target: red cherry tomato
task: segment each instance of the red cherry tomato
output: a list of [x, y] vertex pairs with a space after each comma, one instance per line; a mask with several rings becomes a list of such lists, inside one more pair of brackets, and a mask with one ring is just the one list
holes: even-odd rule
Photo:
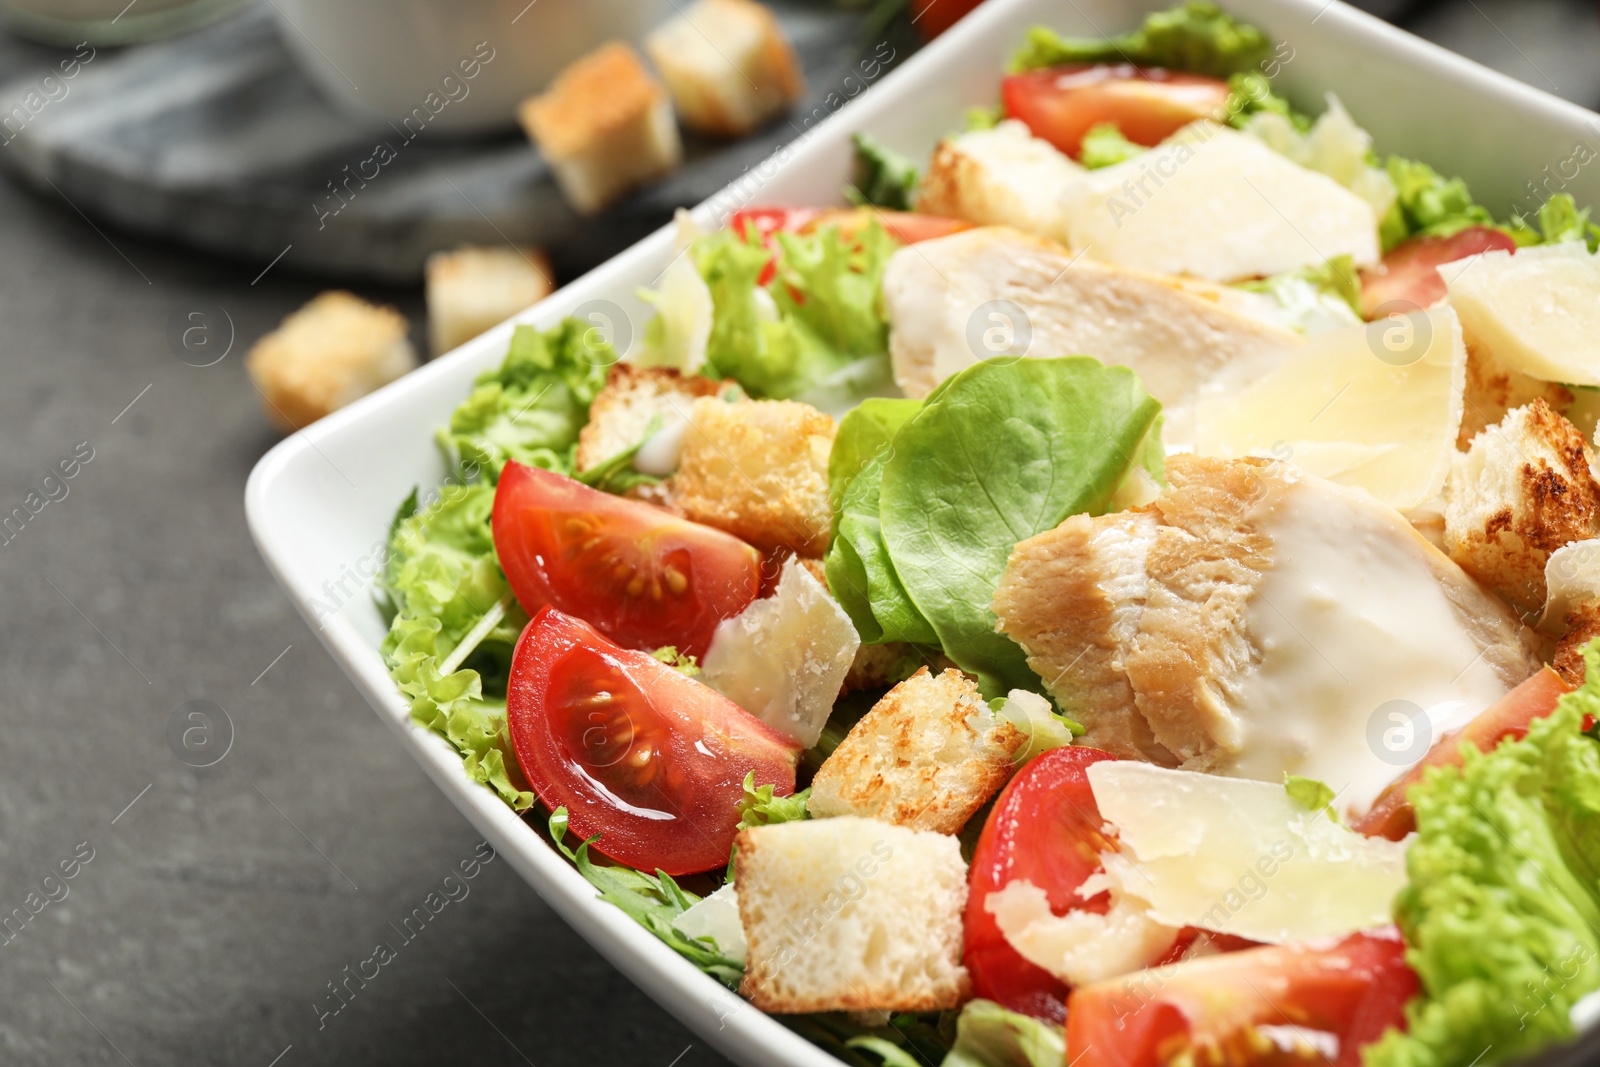
[[1001, 792], [982, 830], [970, 868], [970, 887], [965, 919], [964, 961], [973, 981], [974, 995], [995, 1001], [1012, 1010], [1058, 1021], [1066, 1014], [1067, 985], [1022, 957], [1005, 939], [995, 919], [983, 906], [987, 896], [1015, 880], [1025, 879], [1045, 890], [1052, 910], [1059, 915], [1075, 908], [1103, 914], [1109, 909], [1109, 895], [1104, 893], [1086, 901], [1077, 895], [1078, 886], [1101, 868], [1100, 854], [1116, 847], [1106, 836], [1086, 773], [1088, 766], [1113, 757], [1093, 748], [1071, 746], [1049, 750], [1028, 763]]
[[681, 875], [726, 865], [739, 819], [737, 808], [746, 774], [753, 772], [756, 784], [774, 784], [776, 795], [792, 794], [800, 746], [708, 687], [642, 652], [619, 648], [583, 622], [547, 606], [528, 624], [514, 653], [507, 694], [508, 729], [520, 767], [546, 807], [567, 807], [572, 831], [585, 839], [599, 833], [596, 851], [637, 869]]
[[565, 476], [513, 462], [506, 463], [498, 483], [492, 519], [495, 546], [502, 566], [520, 604], [531, 616], [548, 604], [587, 621], [625, 647], [650, 650], [672, 644], [688, 655], [703, 656], [719, 621], [738, 614], [758, 596], [761, 557], [755, 548], [728, 534], [681, 518], [660, 508], [593, 490]]
[[1074, 991], [1068, 1004], [1066, 1061], [1078, 1067], [1160, 1067], [1180, 1060], [1242, 1067], [1299, 1061], [1253, 1039], [1257, 1027], [1290, 1025], [1329, 1034], [1338, 1040], [1338, 1054], [1327, 1061], [1331, 1067], [1360, 1067], [1362, 1049], [1391, 1027], [1405, 1028], [1404, 1005], [1419, 988], [1417, 977], [1404, 962], [1405, 946], [1394, 927], [1300, 944], [1261, 946], [1237, 952], [1193, 959], [1154, 971], [1128, 975]]
[[1427, 767], [1458, 766], [1462, 763], [1461, 745], [1467, 742], [1483, 752], [1491, 751], [1502, 739], [1524, 737], [1532, 721], [1551, 715], [1558, 700], [1572, 688], [1553, 669], [1545, 666], [1459, 730], [1441, 737], [1422, 760], [1385, 789], [1368, 812], [1352, 822], [1352, 828], [1360, 833], [1399, 841], [1416, 829], [1415, 815], [1406, 795], [1409, 788], [1421, 781]]
[[1391, 313], [1402, 313], [1427, 308], [1445, 297], [1446, 285], [1437, 267], [1482, 252], [1502, 250], [1514, 251], [1517, 246], [1514, 240], [1502, 231], [1487, 227], [1470, 227], [1448, 237], [1420, 236], [1407, 239], [1386, 253], [1378, 266], [1361, 272], [1361, 308], [1364, 319], [1373, 320]]
[[1150, 147], [1197, 119], [1223, 115], [1230, 91], [1226, 82], [1213, 78], [1162, 69], [1121, 64], [1102, 64], [1087, 66], [1061, 66], [1006, 76], [1002, 83], [1002, 100], [1006, 116], [1023, 121], [1035, 135], [1076, 159], [1084, 136], [1095, 125], [1111, 122], [1133, 143]]

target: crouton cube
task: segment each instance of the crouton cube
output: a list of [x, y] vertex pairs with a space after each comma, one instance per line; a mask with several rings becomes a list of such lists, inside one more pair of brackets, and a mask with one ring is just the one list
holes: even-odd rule
[[1587, 600], [1571, 606], [1566, 616], [1566, 629], [1556, 646], [1550, 664], [1570, 686], [1576, 687], [1583, 686], [1586, 678], [1586, 667], [1583, 651], [1590, 642], [1600, 637], [1600, 600]]
[[406, 319], [393, 309], [366, 303], [348, 292], [332, 291], [323, 293], [284, 320], [279, 327], [256, 342], [246, 359], [246, 369], [262, 397], [268, 418], [287, 431], [298, 430], [408, 372], [418, 361], [408, 337]]
[[738, 904], [748, 952], [742, 992], [761, 1010], [780, 1013], [844, 1010], [928, 1011], [954, 1007], [968, 996], [969, 977], [961, 963], [962, 915], [967, 895], [966, 869], [956, 838], [858, 818], [846, 818], [782, 823], [748, 829], [738, 835]]
[[505, 247], [464, 247], [453, 251], [436, 253], [428, 258], [426, 266], [426, 294], [430, 347], [435, 356], [446, 352], [543, 299], [553, 290], [553, 272], [544, 254], [537, 249]]
[[611, 42], [567, 67], [544, 93], [527, 99], [519, 106], [519, 118], [529, 137], [538, 145], [564, 195], [580, 214], [594, 215], [631, 189], [672, 171], [681, 163], [682, 151], [670, 101], [660, 84], [651, 77], [636, 52], [624, 42]]
[[644, 46], [666, 82], [682, 122], [691, 130], [711, 137], [736, 138], [745, 136], [796, 102], [804, 92], [804, 80], [795, 54], [775, 17], [766, 7], [751, 0], [698, 0], [648, 36]]
[[1457, 448], [1465, 452], [1479, 433], [1500, 421], [1512, 409], [1543, 399], [1556, 411], [1563, 411], [1574, 402], [1575, 396], [1569, 389], [1557, 383], [1541, 381], [1504, 364], [1485, 346], [1466, 333], [1467, 362], [1462, 423], [1458, 434]]
[[693, 403], [700, 397], [737, 397], [741, 394], [735, 382], [685, 374], [669, 368], [648, 367], [618, 362], [609, 369], [606, 383], [591, 404], [588, 422], [580, 432], [575, 462], [579, 472], [591, 469], [642, 443], [648, 435], [663, 446], [642, 459], [650, 473], [665, 476], [675, 469]]
[[1595, 456], [1580, 432], [1540, 398], [1511, 412], [1497, 425], [1477, 435], [1467, 453], [1455, 457], [1446, 490], [1445, 538], [1448, 553], [1462, 568], [1524, 614], [1539, 611], [1547, 594], [1545, 566], [1550, 554], [1567, 543], [1600, 536], [1600, 489], [1594, 468]]
[[1048, 142], [1034, 137], [1023, 123], [1009, 119], [988, 130], [976, 130], [940, 142], [918, 189], [916, 207], [919, 212], [967, 220], [982, 225], [1008, 225], [1026, 232], [1064, 242], [1066, 224], [1061, 205], [1061, 192], [1084, 173], [1084, 169]]
[[816, 558], [826, 553], [831, 533], [831, 505], [828, 491], [827, 464], [836, 428], [833, 418], [801, 402], [769, 400], [728, 403], [712, 397], [694, 401], [677, 472], [669, 486], [672, 504], [688, 518], [725, 530], [767, 552], [786, 550], [798, 556]]
[[949, 669], [935, 676], [925, 666], [889, 691], [854, 727], [822, 765], [814, 778], [807, 810], [815, 817], [858, 815], [918, 829], [953, 834], [1001, 788], [1012, 772], [1012, 755], [1025, 740], [1019, 728], [995, 715], [980, 697], [976, 683], [959, 670]]

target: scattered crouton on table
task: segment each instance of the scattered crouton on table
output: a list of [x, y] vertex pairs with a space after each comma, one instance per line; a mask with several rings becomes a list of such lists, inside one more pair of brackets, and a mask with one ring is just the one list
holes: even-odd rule
[[543, 299], [554, 289], [553, 272], [544, 254], [535, 248], [497, 247], [465, 247], [429, 256], [426, 266], [426, 298], [431, 354], [439, 356]]
[[709, 137], [742, 138], [794, 104], [804, 94], [804, 79], [794, 52], [772, 12], [754, 0], [697, 0], [651, 34], [645, 42], [646, 50], [665, 80], [685, 127]]
[[634, 49], [623, 42], [611, 42], [567, 67], [544, 93], [527, 99], [519, 106], [519, 119], [530, 138], [536, 142], [565, 197], [580, 214], [593, 215], [634, 188], [674, 170], [681, 163], [682, 151], [669, 96], [648, 72]]
[[366, 303], [346, 291], [325, 292], [294, 313], [254, 345], [246, 359], [246, 369], [261, 395], [268, 418], [287, 431], [300, 429], [408, 372], [417, 364], [416, 354], [408, 339], [406, 319], [393, 309]]

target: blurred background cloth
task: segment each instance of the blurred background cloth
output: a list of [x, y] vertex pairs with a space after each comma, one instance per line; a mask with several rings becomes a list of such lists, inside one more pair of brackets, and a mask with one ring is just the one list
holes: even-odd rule
[[[0, 658], [0, 914], [21, 906], [86, 845], [93, 858], [19, 934], [0, 937], [0, 1062], [17, 1067], [72, 1064], [285, 1067], [381, 1063], [388, 1067], [516, 1063], [696, 1067], [724, 1062], [595, 953], [502, 861], [492, 862], [369, 982], [349, 977], [461, 862], [474, 859], [478, 838], [340, 675], [258, 558], [242, 519], [243, 481], [278, 435], [267, 426], [240, 361], [250, 343], [319, 291], [324, 282], [131, 234], [80, 213], [49, 188], [0, 185], [0, 511], [9, 511], [66, 462], [78, 472], [0, 555], [6, 614]], [[1600, 105], [1600, 29], [1594, 0], [1371, 1], [1372, 9], [1447, 47], [1586, 106]], [[207, 700], [226, 713], [232, 745], [213, 767], [182, 763], [167, 737], [189, 701]], [[194, 309], [224, 308], [234, 341], [229, 356], [205, 368], [185, 362], [170, 327]], [[0, 72], [34, 77], [63, 54], [0, 35]], [[423, 321], [418, 288], [362, 286], [359, 292]], [[336, 982], [349, 1005], [324, 1019]]]

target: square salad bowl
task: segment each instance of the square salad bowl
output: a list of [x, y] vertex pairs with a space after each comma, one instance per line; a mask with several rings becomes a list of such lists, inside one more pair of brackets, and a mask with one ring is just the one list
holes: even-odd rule
[[[433, 434], [468, 393], [477, 373], [501, 363], [517, 322], [547, 328], [569, 315], [589, 320], [624, 354], [640, 344], [651, 310], [635, 294], [656, 282], [675, 254], [674, 227], [668, 226], [509, 321], [283, 441], [260, 460], [249, 479], [245, 497], [249, 525], [260, 552], [302, 615], [385, 724], [468, 820], [545, 900], [616, 966], [723, 1054], [743, 1064], [819, 1067], [839, 1061], [705, 975], [607, 902], [550, 845], [539, 830], [467, 776], [449, 743], [414, 723], [378, 652], [386, 627], [368, 587], [349, 595], [351, 573], [368, 583], [382, 568], [387, 530], [398, 503], [415, 487], [439, 486], [447, 474]], [[1600, 117], [1421, 41], [1335, 0], [1224, 0], [1222, 7], [1280, 42], [1276, 87], [1304, 110], [1320, 113], [1325, 93], [1335, 92], [1384, 153], [1400, 153], [1467, 180], [1477, 199], [1497, 214], [1532, 211], [1551, 192], [1570, 192], [1580, 204], [1600, 205], [1600, 168], [1577, 165], [1600, 157]], [[1040, 23], [1070, 34], [1100, 36], [1124, 31], [1171, 0], [992, 0], [888, 74], [882, 67], [893, 55], [886, 43], [813, 114], [791, 116], [795, 141], [691, 212], [699, 226], [715, 229], [740, 207], [769, 204], [835, 205], [851, 171], [853, 132], [864, 131], [914, 159], [925, 160], [939, 138], [960, 126], [966, 108], [994, 104], [1002, 71], [1030, 26]], [[1579, 1063], [1600, 1055], [1600, 1042], [1547, 1053], [1546, 1060]]]

